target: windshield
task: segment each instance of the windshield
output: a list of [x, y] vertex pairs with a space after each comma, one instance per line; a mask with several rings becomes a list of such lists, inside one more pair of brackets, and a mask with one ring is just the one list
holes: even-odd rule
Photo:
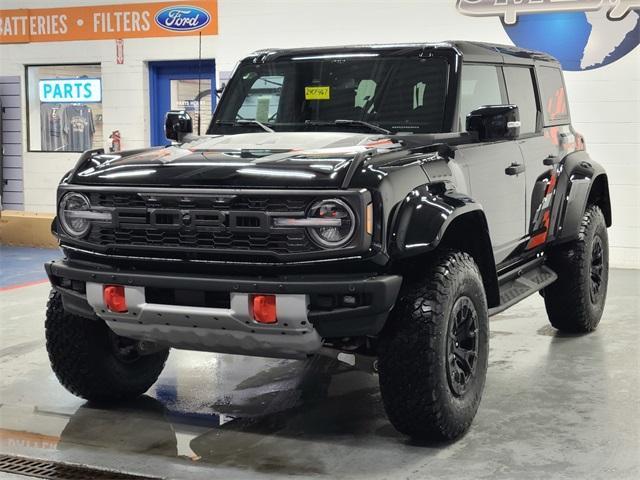
[[225, 92], [223, 99], [207, 133], [214, 134], [230, 134], [251, 131], [298, 131], [327, 129], [336, 130], [352, 129], [365, 132], [420, 133], [442, 133], [448, 80], [448, 61], [438, 57], [428, 59], [401, 57], [381, 58], [374, 54], [355, 55], [339, 55], [295, 58], [259, 64], [241, 64]]

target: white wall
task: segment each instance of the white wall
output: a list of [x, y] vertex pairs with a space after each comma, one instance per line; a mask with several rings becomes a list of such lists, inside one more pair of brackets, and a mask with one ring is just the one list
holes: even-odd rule
[[[218, 72], [231, 70], [239, 58], [257, 48], [422, 41], [453, 39], [511, 43], [497, 18], [473, 18], [461, 15], [455, 8], [455, 0], [340, 0], [313, 1], [307, 0], [219, 0], [219, 36], [203, 38], [203, 58], [216, 58]], [[640, 48], [609, 66], [586, 72], [566, 72], [566, 79], [573, 121], [577, 130], [584, 134], [592, 157], [604, 165], [609, 175], [614, 225], [610, 231], [611, 265], [640, 268], [640, 122]], [[125, 39], [125, 65], [115, 65], [115, 44], [114, 40], [0, 46], [0, 75], [24, 75], [24, 63], [98, 62], [102, 64], [103, 86], [104, 132], [120, 129], [125, 149], [147, 145], [149, 136], [148, 78], [145, 60], [194, 59], [197, 55], [197, 36], [187, 38]], [[24, 153], [25, 210], [53, 211], [55, 185], [62, 174], [74, 164], [78, 154]], [[128, 2], [109, 0], [3, 0], [2, 8], [28, 8]]]

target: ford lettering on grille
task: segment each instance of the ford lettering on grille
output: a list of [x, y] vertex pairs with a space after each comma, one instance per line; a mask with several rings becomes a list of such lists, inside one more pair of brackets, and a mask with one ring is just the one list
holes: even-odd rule
[[148, 209], [130, 208], [119, 208], [114, 211], [113, 221], [115, 228], [144, 229], [171, 230], [193, 230], [217, 232], [227, 231], [236, 232], [270, 232], [269, 216], [263, 212], [232, 211], [226, 212], [214, 210], [196, 210], [153, 208]]
[[196, 7], [179, 5], [181, 6], [174, 6], [163, 9], [156, 14], [155, 19], [156, 23], [163, 29], [173, 31], [191, 31], [198, 30], [206, 26], [212, 20], [210, 15], [206, 10]]

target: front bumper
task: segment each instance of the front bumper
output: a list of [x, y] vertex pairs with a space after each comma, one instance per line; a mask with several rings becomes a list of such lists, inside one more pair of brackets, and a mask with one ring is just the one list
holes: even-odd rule
[[[80, 316], [101, 318], [119, 335], [155, 342], [179, 348], [249, 355], [288, 358], [299, 358], [316, 352], [322, 347], [322, 339], [375, 335], [381, 330], [395, 302], [403, 279], [396, 275], [316, 275], [269, 277], [240, 277], [150, 273], [135, 271], [108, 270], [88, 263], [62, 261], [45, 263], [46, 271], [54, 288], [61, 292], [65, 309]], [[229, 307], [219, 308], [186, 305], [163, 304], [161, 300], [148, 301], [147, 289], [185, 289], [194, 292], [225, 292], [229, 294]], [[278, 323], [272, 325], [257, 324], [249, 314], [249, 297], [251, 293], [276, 294]], [[129, 312], [117, 314], [106, 309], [102, 299], [102, 285], [125, 285]], [[317, 304], [317, 298], [342, 298], [346, 296], [359, 299], [360, 303], [355, 306]]]

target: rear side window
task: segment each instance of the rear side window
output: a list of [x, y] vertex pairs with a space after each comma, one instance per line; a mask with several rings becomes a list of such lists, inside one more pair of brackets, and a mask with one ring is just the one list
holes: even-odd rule
[[551, 67], [540, 67], [538, 70], [538, 78], [540, 83], [545, 126], [564, 124], [569, 123], [569, 115], [567, 105], [567, 99], [561, 71], [559, 69]]
[[504, 103], [502, 99], [498, 71], [495, 66], [483, 65], [464, 65], [462, 71], [460, 91], [459, 112], [459, 128], [462, 132], [466, 130], [466, 116], [473, 110], [485, 105], [499, 105]]
[[524, 67], [504, 67], [504, 72], [509, 102], [518, 106], [519, 110], [521, 124], [520, 133], [525, 134], [535, 133], [536, 129], [538, 110], [534, 88], [533, 73], [532, 69]]

